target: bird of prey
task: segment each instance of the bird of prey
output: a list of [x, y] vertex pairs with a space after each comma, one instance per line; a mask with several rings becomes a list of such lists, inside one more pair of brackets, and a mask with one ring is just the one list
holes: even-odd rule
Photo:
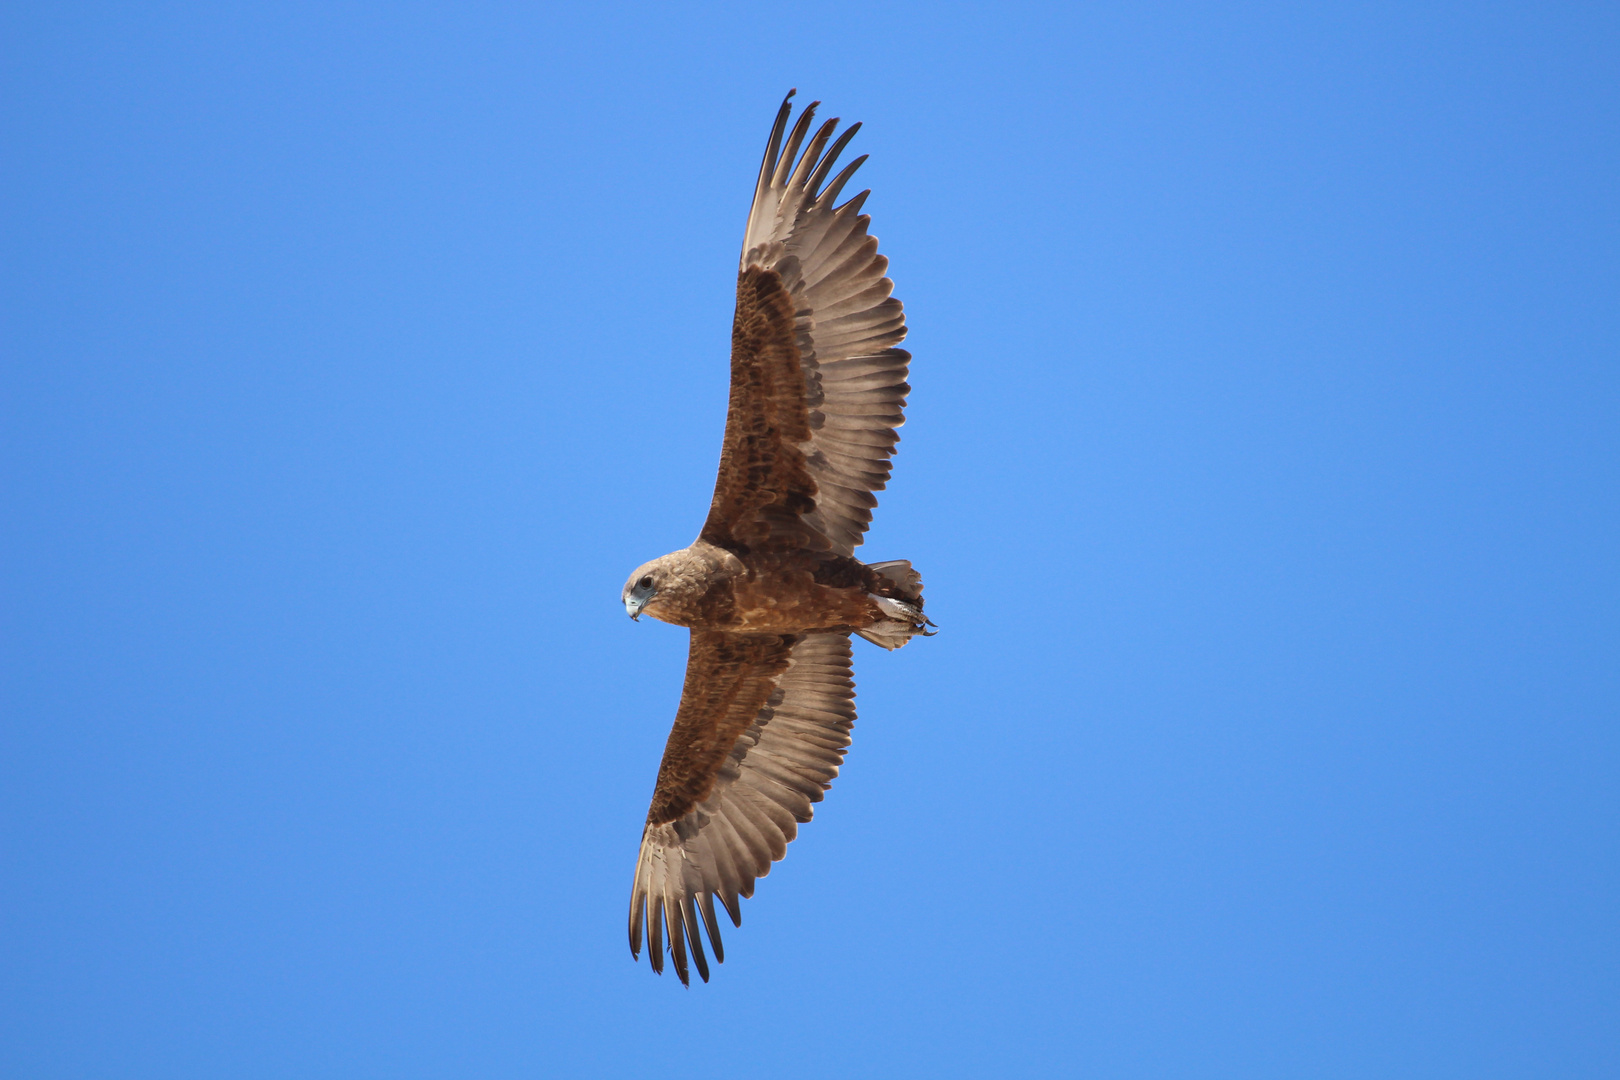
[[666, 944], [681, 982], [689, 985], [688, 953], [703, 981], [710, 977], [698, 923], [701, 919], [717, 963], [724, 958], [714, 901], [740, 926], [739, 904], [792, 840], [838, 772], [855, 717], [850, 634], [892, 650], [928, 633], [920, 577], [907, 560], [865, 564], [854, 557], [888, 476], [908, 387], [904, 316], [862, 209], [868, 191], [836, 204], [864, 154], [832, 176], [836, 160], [861, 125], [850, 125], [834, 142], [837, 118], [811, 132], [815, 102], [789, 128], [792, 90], [776, 115], [747, 219], [733, 324], [729, 407], [713, 500], [697, 541], [636, 568], [621, 591], [627, 612], [690, 628], [689, 657], [678, 711], [662, 759], [636, 865], [629, 918], [630, 952], [638, 958], [645, 929], [652, 969], [662, 974]]

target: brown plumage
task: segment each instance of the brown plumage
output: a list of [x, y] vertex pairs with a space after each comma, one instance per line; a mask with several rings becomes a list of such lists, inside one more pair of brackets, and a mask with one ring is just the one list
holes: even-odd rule
[[865, 565], [854, 557], [886, 480], [905, 404], [908, 352], [894, 347], [905, 335], [904, 318], [862, 208], [867, 191], [834, 205], [863, 155], [828, 180], [837, 158], [860, 125], [852, 125], [828, 147], [838, 121], [828, 121], [810, 136], [813, 102], [788, 132], [791, 92], [778, 110], [745, 230], [732, 338], [730, 403], [713, 501], [699, 537], [690, 547], [647, 563], [633, 572], [621, 595], [633, 619], [644, 613], [692, 630], [684, 690], [657, 779], [634, 878], [629, 927], [631, 952], [638, 957], [645, 930], [653, 969], [662, 973], [666, 946], [683, 985], [689, 981], [688, 952], [702, 979], [710, 977], [698, 922], [702, 922], [717, 961], [724, 957], [714, 900], [740, 925], [739, 897], [749, 897], [838, 773], [854, 718], [850, 633], [892, 650], [926, 631], [920, 578], [905, 560]]

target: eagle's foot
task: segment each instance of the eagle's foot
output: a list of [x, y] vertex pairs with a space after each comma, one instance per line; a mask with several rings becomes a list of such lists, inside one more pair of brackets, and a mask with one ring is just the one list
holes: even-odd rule
[[864, 638], [890, 651], [901, 647], [913, 636], [933, 637], [935, 633], [925, 628], [935, 625], [923, 615], [919, 606], [903, 601], [874, 594], [867, 594], [884, 616], [884, 620], [857, 632]]

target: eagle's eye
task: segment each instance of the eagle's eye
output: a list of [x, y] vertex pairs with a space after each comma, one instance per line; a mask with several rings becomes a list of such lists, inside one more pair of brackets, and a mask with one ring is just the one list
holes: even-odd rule
[[638, 588], [645, 590], [653, 587], [653, 579], [651, 575], [645, 575], [638, 581]]

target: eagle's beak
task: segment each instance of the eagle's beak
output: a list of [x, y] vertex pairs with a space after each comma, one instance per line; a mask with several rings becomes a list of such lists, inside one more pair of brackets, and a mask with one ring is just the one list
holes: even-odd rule
[[624, 605], [630, 618], [634, 621], [639, 621], [639, 616], [644, 605], [644, 601], [639, 601], [633, 598], [625, 598]]

